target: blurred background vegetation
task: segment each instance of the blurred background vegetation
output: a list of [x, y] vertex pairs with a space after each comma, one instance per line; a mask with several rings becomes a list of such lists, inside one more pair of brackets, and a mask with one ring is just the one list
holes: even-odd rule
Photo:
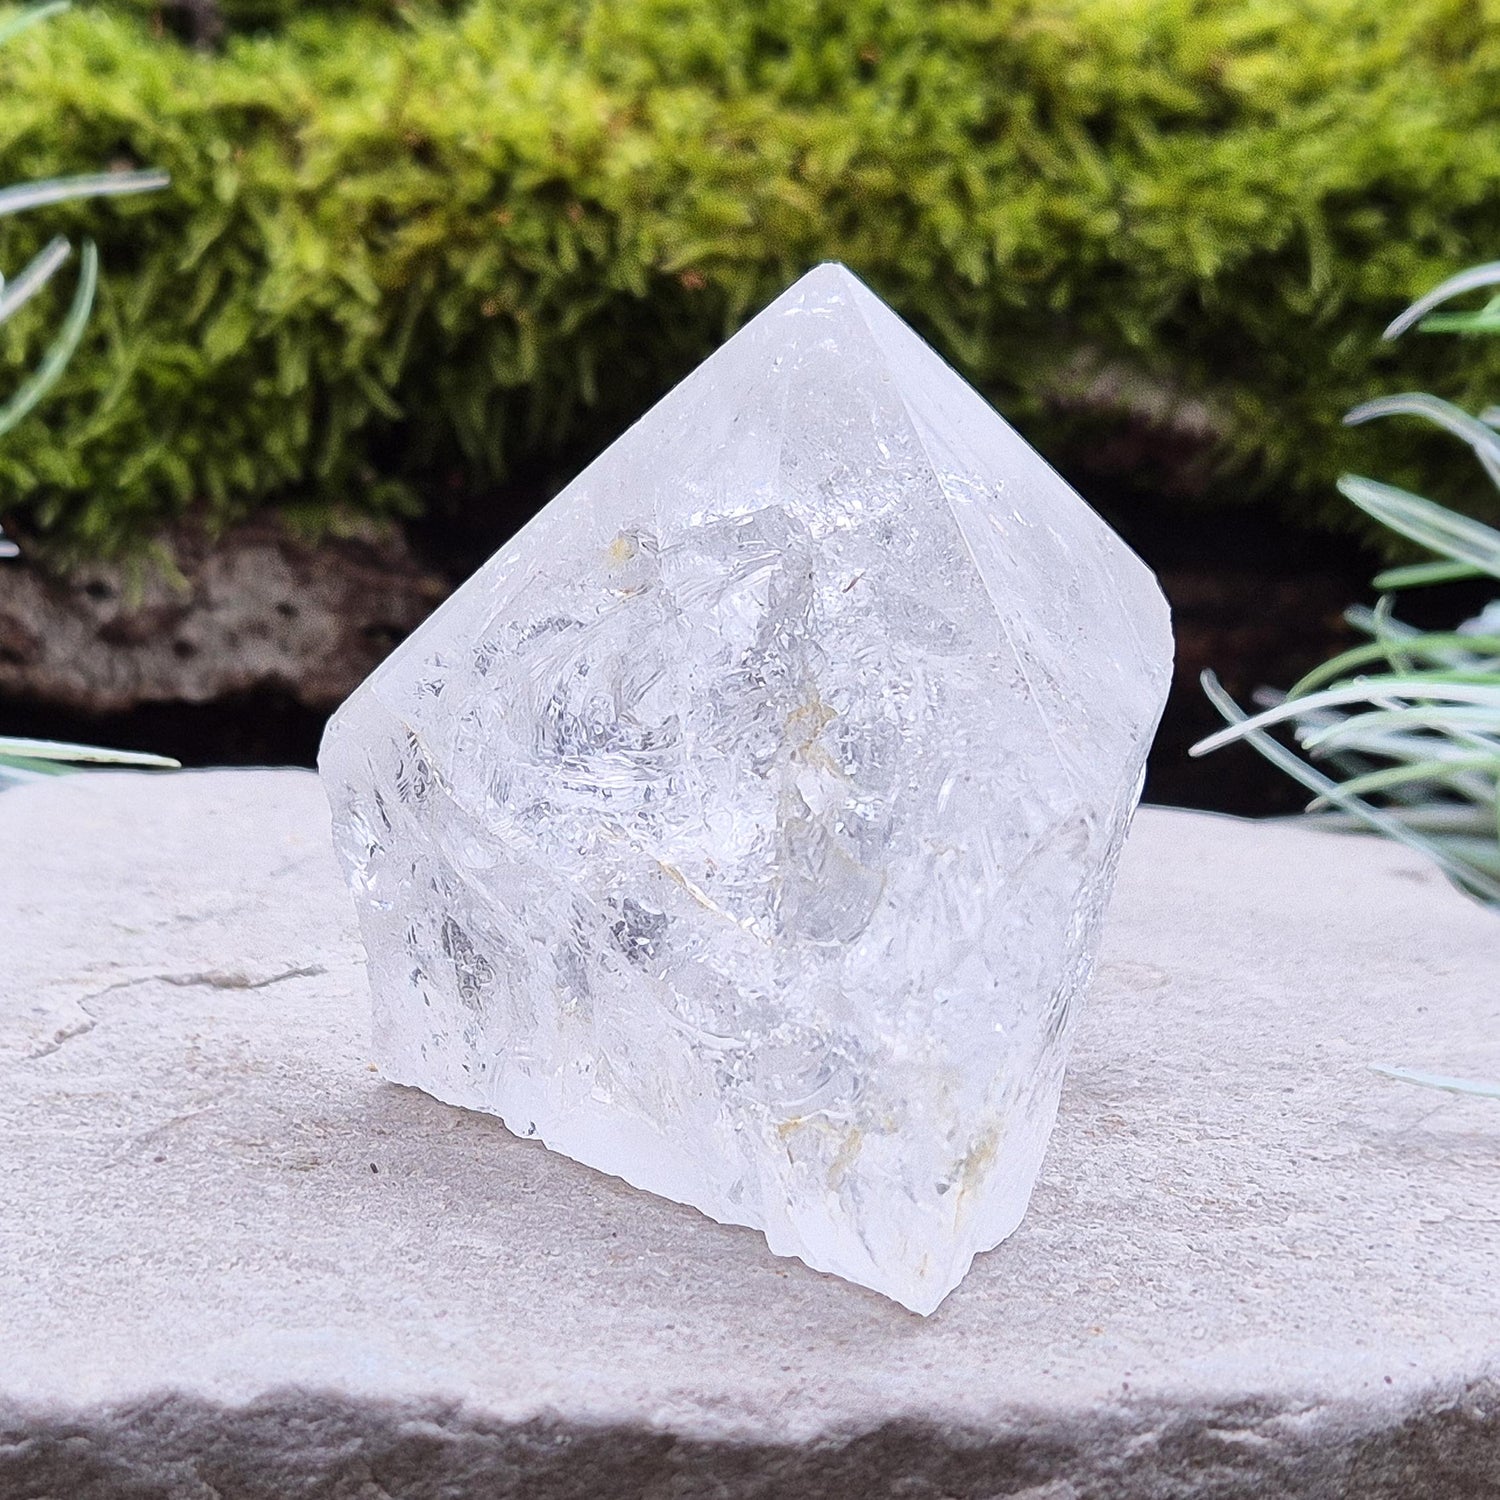
[[[102, 0], [28, 32], [0, 57], [0, 165], [12, 181], [145, 162], [171, 173], [171, 195], [5, 225], [0, 260], [15, 265], [52, 232], [94, 232], [109, 271], [87, 340], [58, 394], [0, 456], [0, 519], [54, 557], [118, 555], [185, 515], [215, 527], [272, 508], [315, 530], [343, 514], [404, 517], [469, 503], [521, 471], [568, 474], [810, 263], [841, 258], [926, 334], [1066, 469], [1108, 447], [1128, 420], [1196, 439], [1130, 451], [1136, 479], [1208, 507], [1272, 501], [1296, 524], [1353, 525], [1332, 484], [1351, 465], [1432, 486], [1411, 432], [1344, 434], [1340, 413], [1394, 381], [1472, 403], [1494, 386], [1495, 354], [1456, 363], [1415, 345], [1395, 373], [1377, 335], [1393, 311], [1500, 239], [1500, 138], [1492, 128], [1500, 58], [1492, 5], [1454, 0], [1375, 6], [1352, 0], [600, 0], [485, 0], [445, 6], [384, 0]], [[43, 304], [4, 331], [7, 364], [33, 357], [59, 311]], [[1479, 486], [1440, 497], [1480, 514], [1495, 507]]]

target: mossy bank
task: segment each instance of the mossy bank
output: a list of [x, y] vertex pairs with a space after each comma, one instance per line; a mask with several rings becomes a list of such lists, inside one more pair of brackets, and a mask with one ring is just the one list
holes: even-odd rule
[[[131, 549], [186, 516], [221, 525], [272, 507], [316, 527], [347, 511], [381, 517], [473, 502], [522, 469], [581, 461], [810, 263], [843, 259], [925, 333], [1053, 458], [1075, 474], [1128, 423], [1201, 434], [1191, 488], [1203, 505], [1267, 496], [1306, 520], [1343, 516], [1331, 480], [1346, 467], [1440, 490], [1405, 424], [1346, 433], [1337, 419], [1353, 402], [1388, 389], [1433, 389], [1472, 404], [1493, 393], [1497, 355], [1423, 340], [1383, 350], [1378, 331], [1416, 293], [1500, 245], [1500, 6], [1444, 0], [1372, 8], [1352, 0], [990, 0], [641, 0], [303, 4], [226, 0], [197, 32], [172, 8], [116, 0], [35, 27], [0, 55], [0, 179], [14, 182], [114, 163], [165, 167], [173, 187], [148, 199], [62, 207], [3, 223], [0, 262], [9, 271], [56, 229], [99, 239], [106, 273], [95, 323], [59, 394], [0, 450], [0, 516], [40, 548], [96, 557]], [[7, 326], [2, 355], [18, 369], [56, 324], [56, 301]], [[1493, 516], [1496, 504], [1457, 484], [1446, 497]]]

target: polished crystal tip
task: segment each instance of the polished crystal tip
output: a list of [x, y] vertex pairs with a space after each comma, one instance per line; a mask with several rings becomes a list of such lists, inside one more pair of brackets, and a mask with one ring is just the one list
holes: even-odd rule
[[845, 268], [828, 264], [806, 275], [681, 383], [512, 539], [352, 696], [329, 725], [320, 761], [369, 956], [376, 1058], [387, 1078], [502, 1117], [512, 1131], [721, 1220], [762, 1229], [770, 1247], [928, 1313], [1021, 1220], [1055, 1115], [1070, 1032], [1170, 675], [1169, 611], [1150, 573], [1070, 487], [944, 362]]

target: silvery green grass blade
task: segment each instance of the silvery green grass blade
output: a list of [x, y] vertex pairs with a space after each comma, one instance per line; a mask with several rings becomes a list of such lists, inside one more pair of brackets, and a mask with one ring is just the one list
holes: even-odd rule
[[1408, 626], [1393, 616], [1391, 595], [1385, 594], [1380, 597], [1373, 608], [1363, 605], [1355, 605], [1346, 610], [1344, 618], [1351, 626], [1376, 639], [1394, 645], [1415, 640], [1421, 633], [1414, 627]]
[[57, 236], [30, 261], [20, 274], [8, 282], [0, 278], [0, 322], [4, 322], [37, 293], [64, 263], [71, 252], [71, 247], [65, 238]]
[[[1258, 750], [1268, 760], [1313, 792], [1318, 800], [1351, 816], [1357, 824], [1377, 831], [1421, 853], [1445, 870], [1454, 880], [1471, 888], [1486, 901], [1500, 902], [1500, 879], [1492, 879], [1449, 856], [1443, 845], [1411, 827], [1398, 816], [1347, 792], [1342, 784], [1330, 778], [1283, 746], [1262, 728], [1257, 728], [1211, 672], [1205, 672], [1201, 679], [1205, 693], [1231, 727], [1213, 738], [1221, 743], [1240, 738]], [[1195, 755], [1207, 753], [1208, 741], [1202, 741], [1189, 752]]]
[[[1500, 635], [1434, 632], [1400, 644], [1399, 650], [1410, 659], [1440, 662], [1455, 666], [1477, 663], [1479, 653], [1500, 654]], [[1348, 650], [1309, 672], [1288, 691], [1286, 698], [1301, 698], [1325, 684], [1343, 676], [1353, 668], [1382, 663], [1390, 665], [1398, 648], [1394, 642], [1377, 641]]]
[[47, 180], [42, 182], [17, 185], [0, 190], [0, 216], [72, 199], [132, 194], [164, 187], [170, 182], [166, 173], [152, 170], [99, 173]]
[[1500, 1099], [1500, 1083], [1492, 1083], [1446, 1077], [1398, 1067], [1376, 1066], [1372, 1070], [1386, 1077], [1456, 1094], [1495, 1099]]
[[178, 762], [162, 756], [108, 750], [81, 745], [0, 736], [0, 791], [15, 784], [66, 774], [83, 764], [146, 769], [177, 769]]
[[1481, 310], [1470, 312], [1437, 312], [1428, 314], [1419, 324], [1420, 332], [1455, 332], [1463, 334], [1487, 333], [1500, 331], [1500, 297], [1494, 297]]
[[1435, 711], [1420, 707], [1380, 708], [1341, 717], [1336, 723], [1311, 731], [1297, 731], [1303, 749], [1314, 756], [1332, 758], [1341, 755], [1395, 755], [1391, 733], [1420, 736], [1447, 736], [1488, 754], [1493, 765], [1500, 766], [1500, 740], [1492, 739], [1487, 732], [1495, 723], [1495, 718], [1478, 709], [1449, 708]]
[[1494, 848], [1494, 852], [1500, 853], [1500, 845], [1496, 844], [1493, 831], [1494, 813], [1492, 809], [1471, 804], [1448, 803], [1444, 804], [1430, 803], [1424, 806], [1402, 810], [1402, 820], [1410, 827], [1442, 837], [1468, 838], [1483, 835]]
[[1395, 591], [1434, 584], [1473, 579], [1484, 576], [1484, 570], [1465, 562], [1432, 562], [1402, 566], [1382, 571], [1372, 581], [1374, 587], [1383, 591]]
[[42, 777], [67, 774], [71, 767], [62, 764], [39, 760], [33, 760], [25, 756], [10, 756], [0, 755], [0, 784], [7, 784], [13, 781], [28, 780]]
[[1384, 338], [1392, 340], [1422, 321], [1439, 306], [1455, 297], [1477, 290], [1500, 284], [1500, 262], [1493, 262], [1468, 269], [1444, 281], [1416, 301], [1391, 323], [1384, 332]]
[[1353, 426], [1385, 416], [1409, 415], [1418, 416], [1459, 437], [1470, 446], [1493, 482], [1500, 486], [1500, 434], [1480, 420], [1450, 402], [1423, 393], [1407, 393], [1365, 402], [1348, 412], [1343, 419], [1345, 425]]
[[1310, 711], [1385, 698], [1393, 702], [1409, 699], [1435, 704], [1475, 705], [1490, 716], [1476, 722], [1493, 723], [1500, 730], [1500, 674], [1494, 674], [1493, 681], [1459, 681], [1440, 673], [1417, 673], [1408, 675], [1381, 675], [1323, 689], [1299, 699], [1286, 698], [1280, 703], [1203, 739], [1191, 749], [1194, 755], [1203, 755], [1247, 736], [1252, 732], [1306, 715]]
[[33, 6], [7, 19], [0, 23], [0, 46], [31, 26], [68, 9], [70, 0], [50, 0], [50, 3]]
[[61, 328], [36, 368], [20, 387], [0, 408], [0, 436], [7, 432], [28, 415], [58, 381], [83, 335], [96, 290], [98, 274], [97, 248], [89, 241], [84, 243], [79, 282], [69, 311]]
[[178, 761], [161, 756], [114, 750], [58, 741], [26, 739], [0, 736], [0, 757], [51, 764], [60, 763], [85, 763], [105, 765], [126, 765], [163, 769], [179, 769]]
[[[1493, 768], [1494, 756], [1477, 752], [1466, 755], [1460, 754], [1414, 761], [1351, 777], [1341, 784], [1349, 796], [1363, 797], [1379, 792], [1391, 793], [1409, 783], [1429, 783], [1468, 787], [1474, 784], [1462, 780], [1463, 774], [1469, 771], [1482, 772]], [[1329, 805], [1326, 797], [1319, 797], [1309, 804], [1309, 812]]]
[[1353, 503], [1393, 531], [1453, 562], [1462, 562], [1487, 575], [1500, 578], [1500, 532], [1473, 519], [1456, 514], [1435, 503], [1394, 486], [1348, 474], [1339, 481], [1339, 490]]

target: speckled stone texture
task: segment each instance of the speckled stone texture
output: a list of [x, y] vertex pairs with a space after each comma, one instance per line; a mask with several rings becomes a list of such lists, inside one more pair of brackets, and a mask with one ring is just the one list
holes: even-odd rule
[[1201, 1496], [1421, 1500], [1500, 1494], [1500, 1109], [1383, 1080], [1367, 1065], [1394, 1061], [1438, 1073], [1500, 1077], [1500, 926], [1400, 849], [1301, 830], [1147, 809], [1133, 830], [1051, 1146], [1028, 1220], [928, 1319], [770, 1253], [754, 1232], [722, 1226], [513, 1137], [496, 1121], [380, 1081], [367, 1064], [365, 978], [316, 780], [302, 772], [72, 777], [0, 796], [0, 909], [6, 924], [0, 1029], [0, 1497], [219, 1496], [811, 1497], [1092, 1500]]

